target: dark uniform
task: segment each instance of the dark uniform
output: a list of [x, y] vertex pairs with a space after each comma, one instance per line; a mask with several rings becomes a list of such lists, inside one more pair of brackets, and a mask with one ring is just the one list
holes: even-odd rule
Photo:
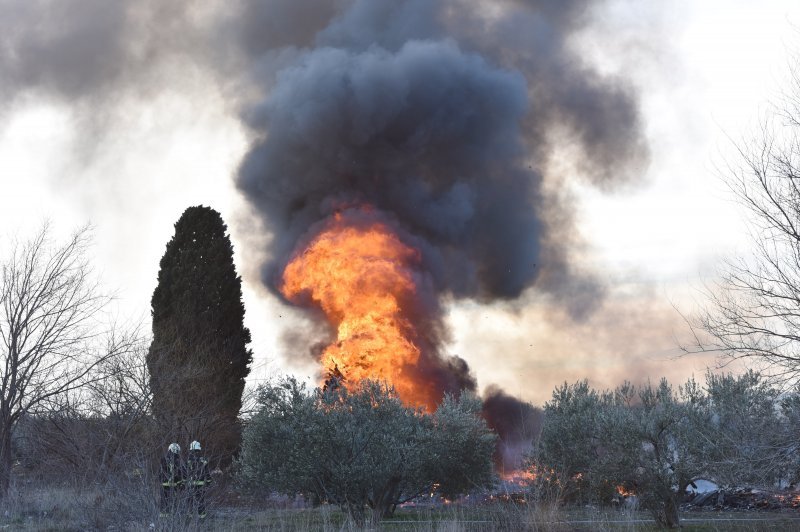
[[201, 519], [206, 517], [206, 503], [205, 499], [208, 486], [211, 482], [211, 476], [209, 470], [207, 458], [203, 457], [199, 449], [190, 449], [187, 460], [186, 467], [186, 481], [190, 494], [190, 499], [192, 503], [192, 510], [196, 510]]
[[176, 510], [180, 499], [180, 491], [182, 490], [184, 482], [184, 469], [181, 462], [179, 451], [173, 451], [171, 447], [161, 461], [160, 477], [161, 485], [161, 510], [162, 514], [171, 513]]

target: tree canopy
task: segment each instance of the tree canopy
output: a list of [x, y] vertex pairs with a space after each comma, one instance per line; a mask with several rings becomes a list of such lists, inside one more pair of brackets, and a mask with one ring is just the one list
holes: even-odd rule
[[363, 523], [370, 507], [373, 522], [392, 512], [397, 504], [435, 493], [449, 498], [486, 485], [492, 482], [492, 454], [496, 438], [480, 416], [480, 401], [472, 395], [463, 394], [458, 399], [446, 396], [437, 411], [430, 415], [403, 405], [395, 391], [377, 382], [364, 382], [354, 392], [338, 386], [309, 391], [295, 380], [288, 378], [276, 384], [264, 386], [259, 391], [259, 410], [245, 428], [238, 476], [245, 486], [291, 494], [302, 493], [317, 500], [339, 505], [359, 523]]
[[797, 395], [782, 395], [760, 375], [751, 372], [739, 376], [708, 373], [703, 387], [692, 379], [676, 390], [663, 378], [656, 386], [648, 383], [638, 387], [626, 382], [612, 391], [595, 391], [584, 381], [558, 387], [545, 407], [545, 420], [533, 471], [549, 482], [557, 482], [565, 498], [607, 504], [620, 492], [633, 493], [662, 525], [678, 526], [678, 505], [682, 493], [695, 479], [706, 478], [728, 487], [786, 485], [797, 481], [796, 436], [792, 415]]

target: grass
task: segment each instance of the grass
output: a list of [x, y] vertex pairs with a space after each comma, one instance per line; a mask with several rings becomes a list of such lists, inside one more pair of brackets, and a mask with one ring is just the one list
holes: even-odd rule
[[[107, 530], [133, 531], [146, 530], [180, 531], [203, 530], [222, 530], [236, 532], [263, 531], [343, 531], [360, 530], [341, 511], [331, 506], [301, 509], [258, 509], [246, 506], [219, 506], [213, 509], [207, 521], [203, 522], [182, 515], [166, 518], [159, 518], [155, 488], [131, 485], [125, 487], [78, 489], [67, 487], [30, 488], [14, 491], [0, 506], [0, 530], [48, 531]], [[383, 521], [376, 530], [420, 532], [492, 531], [497, 530], [555, 531], [589, 530], [594, 531], [649, 531], [658, 529], [645, 511], [602, 509], [591, 507], [563, 507], [553, 504], [520, 504], [495, 502], [481, 505], [460, 504], [421, 506], [398, 509], [394, 516]], [[684, 531], [736, 531], [775, 531], [800, 529], [800, 512], [694, 512], [681, 514]]]
[[[660, 530], [645, 512], [622, 512], [610, 510], [533, 508], [499, 504], [479, 508], [458, 506], [442, 508], [400, 510], [391, 518], [384, 520], [378, 530], [419, 532], [426, 531], [446, 532], [465, 531], [523, 530], [534, 531], [647, 531]], [[358, 529], [337, 509], [330, 507], [322, 507], [314, 509], [294, 510], [263, 510], [242, 515], [218, 515], [208, 524], [215, 530], [247, 531], [264, 530], [317, 530], [334, 531]], [[800, 529], [798, 517], [765, 513], [747, 514], [729, 512], [717, 514], [684, 514], [684, 531], [753, 530], [775, 531]], [[731, 519], [747, 519], [747, 521], [731, 521]]]

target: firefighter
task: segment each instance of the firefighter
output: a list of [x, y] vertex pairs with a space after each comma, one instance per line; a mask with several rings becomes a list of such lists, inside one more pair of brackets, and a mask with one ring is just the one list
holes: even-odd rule
[[160, 477], [161, 483], [161, 515], [165, 516], [175, 511], [180, 497], [180, 491], [183, 486], [183, 466], [180, 454], [180, 446], [176, 443], [171, 443], [168, 447], [167, 451], [161, 461]]
[[206, 518], [206, 503], [205, 499], [207, 487], [211, 482], [211, 476], [209, 470], [207, 459], [202, 455], [200, 442], [195, 440], [190, 443], [186, 467], [186, 479], [188, 488], [190, 491], [190, 499], [192, 506], [192, 511], [196, 510], [200, 519]]

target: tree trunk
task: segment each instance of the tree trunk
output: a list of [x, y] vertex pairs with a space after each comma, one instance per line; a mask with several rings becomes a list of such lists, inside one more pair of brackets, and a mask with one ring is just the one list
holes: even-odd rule
[[680, 528], [680, 520], [678, 510], [678, 505], [676, 500], [676, 496], [671, 494], [670, 496], [664, 498], [662, 502], [662, 508], [656, 513], [655, 517], [658, 524], [667, 528]]
[[0, 430], [0, 500], [4, 500], [7, 496], [9, 491], [13, 461], [11, 443], [11, 432], [7, 427]]
[[383, 491], [375, 501], [372, 513], [372, 524], [377, 526], [381, 519], [391, 516], [394, 510], [397, 499], [400, 482], [400, 478], [393, 476], [387, 483]]
[[365, 512], [365, 508], [363, 504], [353, 503], [348, 502], [346, 506], [348, 512], [351, 518], [357, 527], [362, 528], [364, 527], [366, 519]]

